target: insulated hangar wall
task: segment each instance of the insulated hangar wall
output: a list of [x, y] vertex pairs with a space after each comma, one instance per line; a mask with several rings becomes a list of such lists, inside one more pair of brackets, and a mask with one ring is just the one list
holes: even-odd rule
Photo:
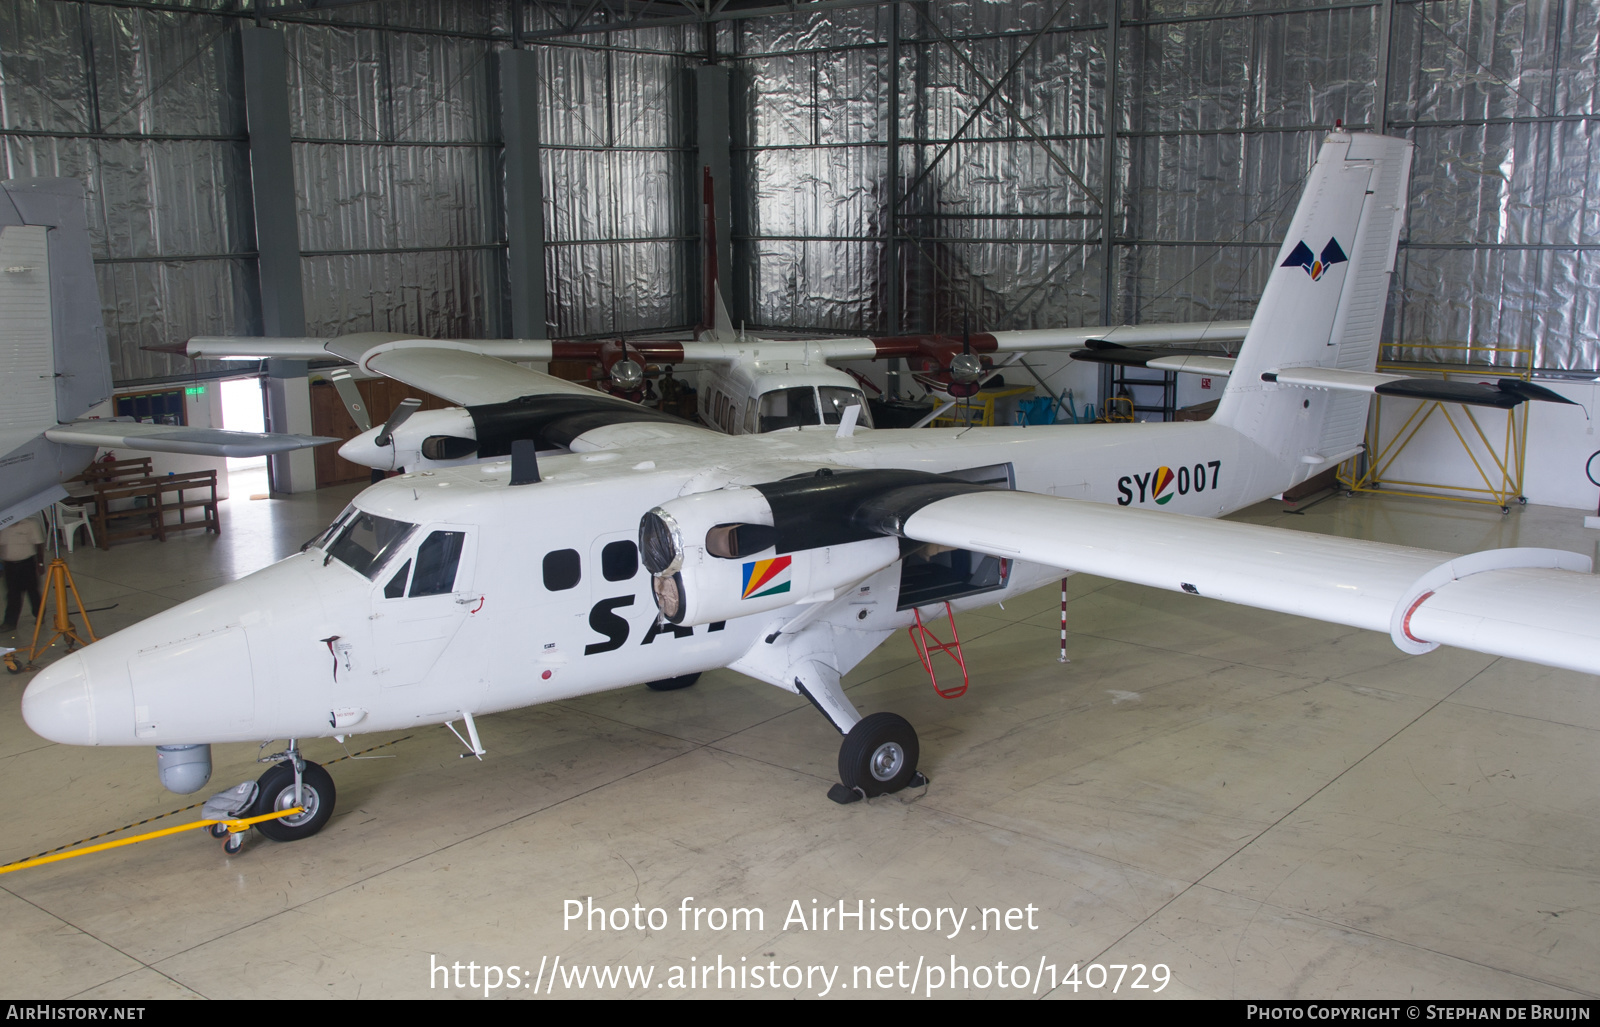
[[[0, 0], [0, 175], [84, 178], [114, 375], [120, 385], [196, 374], [189, 361], [140, 349], [203, 334], [258, 334], [299, 317], [307, 335], [383, 329], [443, 337], [505, 337], [531, 316], [552, 337], [599, 337], [689, 327], [700, 318], [700, 171], [705, 152], [727, 152], [732, 267], [721, 275], [735, 318], [756, 327], [828, 332], [947, 331], [1245, 317], [1252, 311], [1319, 139], [1336, 124], [1406, 136], [1418, 144], [1409, 215], [1390, 304], [1388, 338], [1407, 359], [1459, 360], [1455, 346], [1483, 346], [1476, 359], [1571, 372], [1600, 368], [1598, 0], [1503, 4], [1466, 0], [1077, 0], [1011, 3], [646, 4], [621, 2], [144, 3], [121, 0]], [[251, 174], [268, 133], [251, 131], [251, 102], [280, 103], [293, 190]], [[695, 68], [713, 62], [727, 69], [726, 139], [707, 138]], [[295, 275], [272, 277], [256, 228], [292, 222]], [[250, 33], [271, 32], [282, 53], [282, 88], [252, 75]], [[506, 63], [531, 61], [531, 113], [507, 102]]]

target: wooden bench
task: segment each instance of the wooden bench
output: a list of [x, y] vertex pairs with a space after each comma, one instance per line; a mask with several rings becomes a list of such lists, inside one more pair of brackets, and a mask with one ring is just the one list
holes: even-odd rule
[[[220, 535], [215, 469], [126, 479], [109, 479], [93, 482], [95, 507], [94, 522], [97, 541], [101, 549], [108, 549], [112, 541], [137, 537], [146, 537], [164, 541], [168, 532], [201, 527]], [[130, 499], [135, 505], [128, 509], [112, 510], [112, 503]], [[175, 524], [167, 521], [167, 513], [177, 511], [178, 519]], [[190, 521], [187, 513], [192, 510], [201, 511], [201, 517]], [[195, 490], [205, 490], [199, 498], [189, 498], [186, 493]], [[119, 527], [130, 521], [133, 526]]]
[[92, 463], [77, 475], [68, 480], [68, 484], [76, 482], [92, 484], [100, 481], [150, 477], [153, 469], [152, 458], [144, 457], [109, 461], [98, 461]]

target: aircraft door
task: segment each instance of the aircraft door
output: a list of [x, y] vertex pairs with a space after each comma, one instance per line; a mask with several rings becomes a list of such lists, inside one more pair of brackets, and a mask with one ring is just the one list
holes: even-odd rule
[[653, 603], [643, 582], [647, 580], [639, 561], [636, 531], [606, 533], [591, 543], [586, 567], [591, 603], [582, 653], [587, 657], [637, 647], [639, 630], [634, 623], [648, 618], [644, 611], [654, 611]]
[[412, 686], [426, 678], [462, 627], [483, 603], [483, 595], [472, 590], [476, 560], [476, 530], [466, 525], [433, 525], [420, 535], [420, 541], [397, 557], [377, 576], [380, 583], [372, 594], [373, 662], [379, 684], [384, 687]]

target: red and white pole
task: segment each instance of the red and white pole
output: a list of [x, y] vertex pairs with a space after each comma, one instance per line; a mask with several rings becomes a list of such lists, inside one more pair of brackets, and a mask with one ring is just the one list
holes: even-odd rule
[[1070, 662], [1067, 656], [1067, 606], [1068, 598], [1067, 587], [1068, 579], [1064, 576], [1061, 587], [1061, 633], [1059, 662], [1063, 663]]

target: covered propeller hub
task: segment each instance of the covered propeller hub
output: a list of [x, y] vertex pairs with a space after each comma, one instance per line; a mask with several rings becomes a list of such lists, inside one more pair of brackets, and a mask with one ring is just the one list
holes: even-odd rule
[[611, 365], [609, 372], [610, 380], [614, 388], [626, 391], [637, 389], [641, 386], [644, 380], [644, 369], [640, 364], [631, 359], [622, 359]]
[[950, 373], [953, 380], [960, 382], [975, 382], [982, 375], [983, 369], [981, 360], [978, 356], [968, 353], [964, 353], [955, 356], [950, 362]]

